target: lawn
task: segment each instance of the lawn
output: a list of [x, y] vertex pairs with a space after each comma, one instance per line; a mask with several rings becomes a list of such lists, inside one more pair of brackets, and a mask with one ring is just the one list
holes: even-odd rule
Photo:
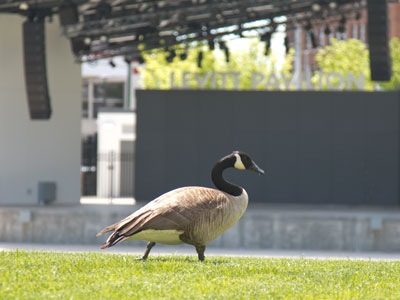
[[0, 252], [0, 299], [218, 299], [400, 299], [400, 262], [390, 261], [332, 260], [266, 258], [207, 257], [204, 263], [199, 262], [195, 256], [150, 256], [147, 262], [136, 261], [137, 256], [129, 255], [90, 253], [57, 253], [14, 251]]

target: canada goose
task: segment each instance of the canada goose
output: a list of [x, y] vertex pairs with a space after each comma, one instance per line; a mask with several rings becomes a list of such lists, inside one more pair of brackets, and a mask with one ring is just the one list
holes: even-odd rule
[[212, 169], [212, 181], [219, 190], [203, 187], [192, 186], [175, 189], [160, 196], [122, 220], [101, 230], [97, 235], [98, 236], [110, 231], [114, 231], [100, 248], [107, 248], [126, 240], [143, 240], [148, 241], [147, 247], [141, 260], [146, 260], [155, 243], [174, 245], [185, 243], [195, 246], [200, 261], [204, 261], [204, 253], [207, 243], [215, 239], [236, 223], [245, 212], [248, 202], [248, 195], [243, 188], [224, 180], [222, 173], [225, 169], [232, 167], [242, 170], [251, 170], [261, 174], [265, 174], [246, 153], [236, 151], [220, 159]]

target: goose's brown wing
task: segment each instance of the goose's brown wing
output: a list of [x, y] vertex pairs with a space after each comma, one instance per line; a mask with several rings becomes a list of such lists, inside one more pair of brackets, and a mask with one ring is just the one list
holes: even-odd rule
[[112, 246], [141, 231], [149, 229], [158, 230], [176, 230], [184, 232], [196, 219], [201, 219], [203, 215], [209, 215], [211, 211], [216, 211], [225, 206], [228, 200], [226, 194], [220, 191], [213, 189], [201, 187], [186, 187], [171, 191], [159, 197], [121, 221], [105, 228], [97, 234], [98, 236], [108, 231], [115, 230], [113, 233], [101, 247], [106, 248]]

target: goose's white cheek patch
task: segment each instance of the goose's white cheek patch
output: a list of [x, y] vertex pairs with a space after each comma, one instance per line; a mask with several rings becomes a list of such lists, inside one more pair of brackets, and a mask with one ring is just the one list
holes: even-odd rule
[[243, 163], [239, 154], [235, 154], [236, 160], [235, 164], [234, 165], [235, 168], [237, 169], [244, 170], [246, 169]]

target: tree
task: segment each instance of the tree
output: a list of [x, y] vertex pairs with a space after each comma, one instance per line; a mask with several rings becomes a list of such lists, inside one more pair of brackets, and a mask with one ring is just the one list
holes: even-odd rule
[[381, 82], [379, 85], [385, 89], [390, 90], [399, 89], [400, 87], [400, 42], [398, 38], [393, 38], [390, 42], [390, 46], [392, 65], [392, 76], [390, 81], [388, 82]]
[[[316, 72], [311, 81], [315, 84], [321, 79], [320, 76], [324, 78], [329, 74], [333, 72], [339, 73], [347, 80], [350, 73], [354, 74], [357, 78], [361, 73], [364, 78], [366, 90], [375, 90], [375, 83], [382, 88], [389, 90], [398, 88], [400, 81], [400, 44], [399, 39], [395, 38], [390, 41], [390, 47], [392, 62], [392, 77], [390, 82], [373, 82], [370, 75], [369, 56], [369, 52], [367, 46], [359, 40], [354, 39], [350, 39], [346, 41], [339, 41], [335, 39], [331, 39], [331, 45], [319, 50], [315, 58], [321, 70]], [[332, 84], [336, 84], [337, 77], [332, 79]], [[326, 82], [323, 82], [323, 85], [326, 89]], [[353, 90], [357, 87], [353, 85]]]
[[[174, 86], [182, 87], [183, 76], [186, 84], [192, 88], [220, 88], [233, 89], [237, 86], [238, 89], [249, 89], [256, 88], [261, 89], [264, 87], [269, 76], [273, 72], [281, 71], [286, 74], [290, 73], [294, 56], [292, 51], [287, 56], [286, 60], [282, 67], [278, 67], [276, 58], [265, 55], [264, 51], [265, 47], [265, 43], [261, 42], [257, 39], [252, 39], [246, 49], [234, 50], [228, 43], [229, 53], [229, 61], [227, 61], [225, 52], [220, 49], [210, 50], [207, 44], [201, 42], [194, 46], [188, 49], [183, 45], [177, 46], [174, 50], [176, 55], [171, 62], [167, 62], [167, 57], [172, 54], [168, 51], [159, 49], [154, 51], [143, 53], [143, 57], [145, 61], [145, 66], [142, 70], [144, 88], [169, 89], [172, 82]], [[252, 87], [252, 77], [255, 72], [262, 74], [264, 79], [255, 87]], [[200, 68], [198, 65], [198, 59], [200, 51], [202, 54], [202, 60]], [[180, 57], [186, 54], [187, 58], [183, 59]], [[184, 72], [189, 72], [186, 76]]]

